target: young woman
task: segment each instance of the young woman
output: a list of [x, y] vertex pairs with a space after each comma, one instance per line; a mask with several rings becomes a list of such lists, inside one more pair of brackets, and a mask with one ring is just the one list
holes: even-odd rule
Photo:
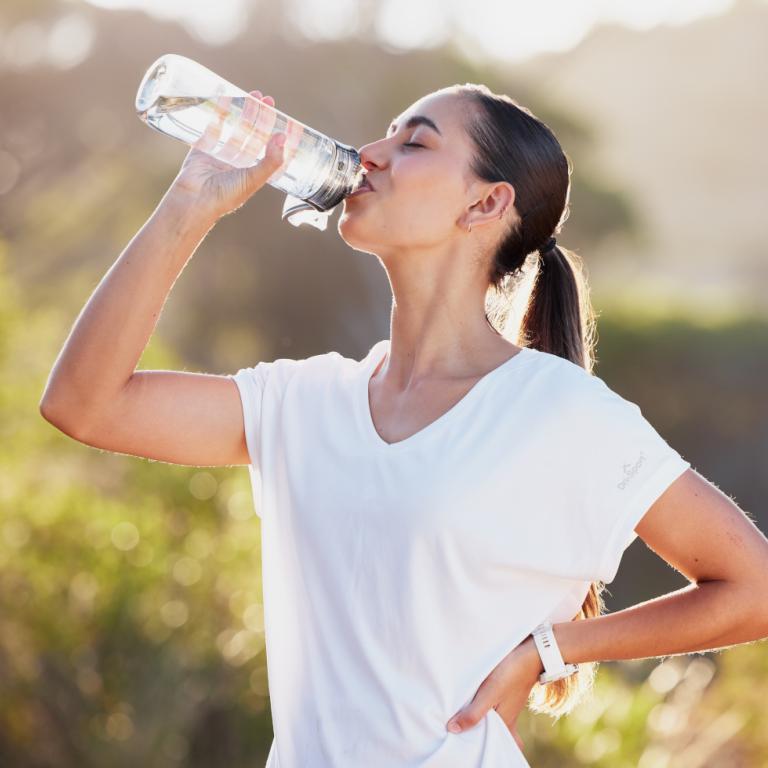
[[[238, 171], [193, 148], [160, 204], [107, 273], [81, 313], [52, 370], [40, 407], [45, 418], [75, 439], [100, 448], [180, 465], [248, 465], [262, 530], [265, 625], [274, 734], [268, 768], [375, 767], [396, 768], [505, 768], [528, 765], [515, 724], [524, 706], [559, 718], [590, 689], [598, 661], [668, 656], [752, 641], [768, 634], [768, 582], [768, 542], [744, 512], [668, 445], [634, 405], [592, 374], [593, 316], [578, 258], [555, 242], [568, 210], [570, 163], [550, 129], [513, 99], [467, 83], [432, 92], [398, 115], [384, 137], [361, 148], [369, 188], [345, 199], [337, 231], [353, 249], [377, 255], [393, 290], [390, 338], [377, 341], [361, 361], [330, 352], [299, 360], [283, 358], [241, 369], [229, 376], [135, 369], [173, 284], [203, 237], [219, 218], [241, 206], [282, 165], [282, 149], [273, 139], [261, 163]], [[684, 589], [604, 617], [601, 590], [616, 574], [624, 550], [637, 535], [692, 583]], [[515, 301], [526, 273], [535, 277], [513, 343], [490, 323], [486, 296]], [[217, 139], [213, 128], [199, 146]]]

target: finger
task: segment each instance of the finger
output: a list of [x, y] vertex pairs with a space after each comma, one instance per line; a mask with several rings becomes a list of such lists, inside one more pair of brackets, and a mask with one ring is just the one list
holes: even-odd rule
[[208, 153], [216, 144], [216, 137], [219, 131], [218, 123], [219, 119], [217, 115], [214, 115], [209, 121], [200, 137], [193, 143], [194, 148]]
[[225, 145], [218, 151], [217, 156], [231, 164], [237, 167], [249, 167], [258, 159], [258, 155], [268, 134], [259, 130], [259, 123], [264, 121], [261, 117], [260, 102], [267, 102], [259, 89], [249, 92], [252, 97], [244, 100], [240, 115], [231, 115], [234, 128]]
[[489, 709], [496, 706], [505, 697], [504, 664], [499, 664], [487, 676], [479, 686], [472, 700], [461, 708], [449, 721], [447, 725], [449, 731], [457, 733], [474, 726], [485, 716]]
[[260, 90], [253, 90], [248, 93], [253, 96], [260, 100], [264, 101], [266, 103], [270, 103], [270, 106], [274, 106], [274, 100], [272, 96], [264, 96]]
[[244, 99], [241, 108], [233, 104], [232, 113], [228, 116], [232, 129], [226, 141], [217, 154], [217, 156], [235, 166], [239, 166], [238, 157], [242, 150], [243, 145], [247, 137], [247, 129], [248, 125], [247, 112], [258, 108], [258, 101], [253, 99]]
[[236, 125], [236, 136], [232, 140], [233, 151], [231, 159], [232, 164], [242, 167], [250, 166], [256, 158], [253, 157], [252, 146], [256, 133], [260, 104], [260, 100], [254, 96], [260, 92], [256, 91], [253, 98], [246, 99], [240, 118]]
[[248, 100], [255, 111], [253, 117], [249, 117], [250, 124], [242, 146], [239, 166], [250, 167], [262, 159], [266, 145], [273, 134], [273, 130], [276, 120], [276, 113], [271, 109], [260, 109], [261, 104], [271, 108], [270, 96], [257, 100]]
[[283, 163], [283, 154], [285, 139], [285, 134], [281, 133], [277, 133], [271, 136], [266, 146], [264, 157], [254, 165], [246, 169], [248, 187], [251, 189], [260, 187], [272, 178]]
[[264, 96], [260, 90], [256, 90], [248, 92], [253, 96], [262, 101], [270, 106], [274, 106], [275, 104], [274, 98], [270, 95]]
[[494, 698], [492, 694], [492, 688], [483, 683], [478, 690], [472, 701], [467, 705], [461, 708], [449, 721], [447, 725], [448, 730], [454, 733], [458, 733], [475, 726], [486, 714], [494, 705], [498, 700], [498, 696]]
[[213, 113], [200, 137], [192, 146], [204, 152], [212, 153], [219, 142], [223, 128], [225, 115], [228, 108], [227, 97], [222, 97], [219, 101], [212, 102], [213, 108]]

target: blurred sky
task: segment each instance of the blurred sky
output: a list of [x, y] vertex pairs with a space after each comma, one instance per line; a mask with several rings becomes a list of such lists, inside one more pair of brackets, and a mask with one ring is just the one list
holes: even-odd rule
[[[702, 16], [726, 12], [735, 0], [538, 0], [534, 3], [520, 0], [421, 0], [378, 0], [367, 7], [374, 8], [375, 30], [382, 43], [396, 48], [431, 47], [452, 38], [469, 57], [497, 58], [506, 61], [522, 60], [538, 53], [566, 50], [578, 44], [597, 23], [616, 23], [638, 29], [648, 29], [659, 24], [684, 24]], [[191, 32], [209, 43], [224, 43], [238, 33], [248, 6], [259, 10], [253, 0], [218, 0], [214, 3], [204, 0], [88, 0], [91, 4], [106, 8], [139, 8], [159, 17], [179, 19]], [[309, 39], [328, 40], [353, 35], [359, 30], [361, 4], [358, 0], [288, 0], [284, 4], [298, 30]]]
[[[466, 59], [478, 63], [523, 61], [541, 53], [565, 51], [578, 45], [594, 27], [603, 24], [616, 24], [643, 31], [661, 25], [683, 25], [702, 17], [728, 12], [737, 0], [539, 0], [535, 4], [518, 0], [411, 0], [285, 0], [280, 4], [294, 32], [311, 41], [331, 41], [355, 36], [372, 28], [377, 43], [393, 52], [435, 47], [450, 41]], [[72, 12], [62, 14], [52, 25], [31, 18], [7, 28], [0, 27], [0, 67], [13, 70], [36, 66], [44, 61], [65, 70], [76, 66], [89, 56], [96, 33], [87, 19], [75, 9], [82, 2], [105, 9], [140, 9], [159, 19], [176, 19], [193, 35], [210, 45], [226, 44], [244, 30], [249, 12], [258, 16], [260, 3], [255, 0], [106, 0], [68, 0], [61, 4]], [[260, 0], [266, 4], [279, 0]]]

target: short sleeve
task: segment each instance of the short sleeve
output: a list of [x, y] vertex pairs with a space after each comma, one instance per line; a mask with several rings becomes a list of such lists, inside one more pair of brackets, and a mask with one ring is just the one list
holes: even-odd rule
[[261, 464], [260, 449], [260, 434], [263, 399], [267, 381], [273, 364], [272, 362], [259, 362], [256, 366], [241, 368], [234, 374], [229, 376], [237, 385], [241, 401], [243, 413], [245, 438], [251, 463], [254, 467], [259, 468]]
[[579, 406], [581, 413], [575, 418], [582, 434], [575, 436], [581, 446], [575, 462], [581, 473], [579, 487], [583, 492], [585, 522], [588, 528], [586, 540], [594, 568], [594, 578], [608, 584], [615, 578], [623, 553], [637, 536], [634, 528], [653, 504], [673, 482], [691, 466], [658, 432], [647, 420], [638, 405], [622, 397], [607, 386], [600, 377], [592, 376], [593, 381], [590, 393]]
[[234, 381], [238, 389], [242, 407], [245, 438], [250, 460], [249, 471], [255, 512], [261, 518], [262, 463], [261, 458], [261, 431], [264, 396], [268, 379], [275, 364], [274, 362], [259, 362], [256, 366], [241, 368], [235, 374], [227, 376]]

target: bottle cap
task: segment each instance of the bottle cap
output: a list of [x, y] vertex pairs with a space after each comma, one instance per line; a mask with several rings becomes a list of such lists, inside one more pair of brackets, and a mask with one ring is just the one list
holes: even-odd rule
[[281, 219], [288, 220], [292, 225], [297, 227], [303, 224], [310, 224], [323, 232], [327, 227], [328, 219], [333, 209], [325, 211], [321, 211], [311, 204], [297, 197], [291, 195], [287, 195], [283, 207]]
[[338, 205], [353, 191], [358, 187], [365, 171], [359, 155], [353, 146], [334, 141], [334, 159], [332, 169], [319, 188], [311, 195], [305, 199], [288, 194], [283, 207], [282, 218], [295, 226], [308, 224], [325, 231], [330, 213]]

